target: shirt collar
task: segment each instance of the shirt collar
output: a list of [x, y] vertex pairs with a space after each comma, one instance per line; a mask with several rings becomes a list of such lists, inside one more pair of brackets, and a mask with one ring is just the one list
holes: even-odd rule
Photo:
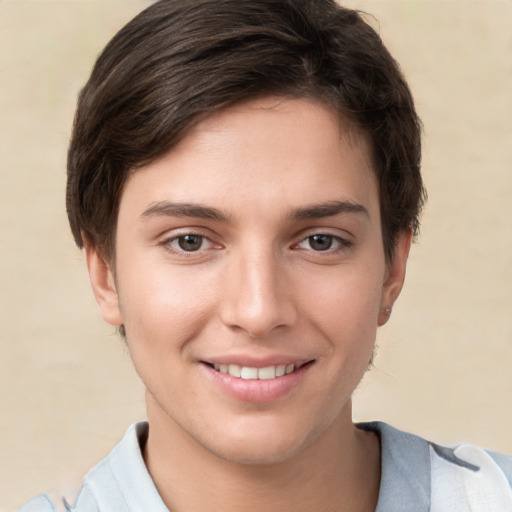
[[[358, 423], [358, 428], [376, 433], [380, 439], [381, 449], [381, 478], [377, 508], [375, 512], [410, 512], [412, 506], [415, 512], [428, 512], [430, 507], [431, 478], [430, 473], [430, 457], [428, 443], [424, 439], [398, 430], [382, 422]], [[131, 426], [123, 439], [111, 453], [109, 459], [111, 470], [130, 512], [170, 512], [162, 500], [148, 472], [142, 456], [142, 451], [148, 435], [148, 422], [141, 422]]]
[[358, 428], [376, 433], [380, 437], [381, 447], [381, 480], [377, 507], [375, 512], [409, 512], [413, 509], [417, 512], [428, 512], [430, 508], [431, 482], [430, 457], [428, 442], [417, 436], [400, 431], [382, 422], [358, 423]]

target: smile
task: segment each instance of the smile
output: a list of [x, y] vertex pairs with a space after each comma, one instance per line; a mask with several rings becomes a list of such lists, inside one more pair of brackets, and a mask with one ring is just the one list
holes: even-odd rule
[[230, 356], [229, 360], [216, 360], [212, 361], [202, 360], [202, 366], [206, 371], [206, 375], [224, 392], [238, 400], [246, 402], [267, 402], [279, 399], [284, 397], [303, 382], [303, 381], [316, 360], [296, 360], [292, 363], [289, 358], [277, 358], [276, 364], [271, 365], [271, 361], [260, 361], [260, 364], [248, 357], [244, 357], [238, 360]]
[[217, 371], [224, 374], [228, 374], [234, 377], [246, 380], [268, 380], [287, 375], [294, 372], [299, 365], [294, 364], [269, 366], [261, 368], [243, 366], [235, 364], [214, 364], [213, 368]]

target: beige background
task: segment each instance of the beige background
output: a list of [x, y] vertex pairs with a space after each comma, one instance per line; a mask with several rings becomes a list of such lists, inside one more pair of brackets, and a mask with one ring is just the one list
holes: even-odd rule
[[[512, 453], [512, 399], [512, 1], [416, 1], [352, 0], [346, 3], [374, 13], [380, 21], [380, 32], [409, 78], [425, 128], [424, 174], [431, 198], [423, 219], [422, 239], [412, 252], [407, 284], [389, 325], [380, 331], [377, 367], [365, 379], [355, 397], [355, 419], [383, 419], [399, 427], [444, 442], [468, 441]], [[111, 328], [101, 323], [86, 277], [83, 256], [73, 246], [64, 211], [65, 155], [75, 99], [99, 50], [122, 24], [149, 3], [140, 0], [98, 1], [0, 0], [0, 347], [0, 510], [11, 510], [41, 491], [73, 492], [81, 476], [116, 443], [130, 423], [144, 417], [143, 394], [122, 344]]]

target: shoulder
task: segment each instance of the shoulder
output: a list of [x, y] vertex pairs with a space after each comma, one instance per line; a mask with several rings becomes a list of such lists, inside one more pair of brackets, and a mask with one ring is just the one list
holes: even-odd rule
[[431, 476], [432, 512], [448, 510], [455, 512], [470, 510], [486, 510], [486, 512], [499, 512], [507, 510], [512, 511], [512, 457], [487, 451], [476, 446], [465, 444], [458, 445], [452, 448], [442, 447], [434, 443], [430, 443]]
[[[100, 509], [94, 494], [85, 481], [76, 499], [76, 503], [73, 507], [64, 497], [57, 497], [54, 499], [47, 494], [41, 494], [32, 499], [16, 511], [19, 512], [102, 512], [108, 509]], [[124, 509], [119, 509], [119, 512], [124, 512]]]
[[70, 501], [71, 505], [63, 498], [53, 500], [47, 495], [39, 495], [24, 505], [18, 512], [102, 512], [107, 511], [128, 512], [129, 508], [128, 503], [133, 504], [128, 495], [133, 492], [133, 487], [137, 488], [136, 482], [145, 479], [149, 487], [152, 483], [142, 458], [142, 449], [147, 433], [147, 423], [142, 422], [131, 426], [120, 443], [116, 446], [108, 456], [88, 472], [83, 481], [82, 487], [76, 498]]
[[411, 503], [415, 505], [415, 510], [435, 512], [464, 512], [472, 510], [485, 510], [489, 512], [512, 510], [512, 457], [466, 444], [450, 447], [441, 446], [414, 435], [401, 431], [381, 422], [373, 422], [359, 425], [363, 429], [375, 432], [381, 440], [382, 472], [378, 512], [410, 510]]
[[19, 509], [18, 512], [55, 512], [56, 509], [48, 495], [43, 494], [37, 496], [31, 500]]

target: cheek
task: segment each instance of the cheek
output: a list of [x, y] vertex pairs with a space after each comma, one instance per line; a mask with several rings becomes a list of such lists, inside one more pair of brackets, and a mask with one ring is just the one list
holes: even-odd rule
[[331, 388], [325, 395], [341, 405], [352, 394], [366, 371], [373, 352], [376, 336], [378, 315], [380, 310], [381, 281], [383, 277], [379, 271], [375, 272], [375, 267], [359, 270], [346, 268], [341, 269], [337, 276], [332, 275], [322, 288], [315, 287], [307, 296], [307, 308], [310, 313], [309, 319], [317, 333], [321, 333], [320, 338], [324, 340], [322, 348], [323, 359], [327, 362], [324, 368], [325, 381], [331, 383]]
[[376, 331], [382, 288], [383, 272], [370, 267], [360, 269], [346, 267], [341, 269], [336, 273], [332, 273], [325, 279], [316, 281], [322, 286], [307, 286], [308, 291], [301, 294], [308, 303], [303, 308], [312, 312], [317, 325], [322, 326], [329, 330], [331, 335], [335, 337], [342, 336], [348, 341], [352, 339], [360, 341], [365, 336]]
[[127, 272], [119, 273], [125, 277], [119, 284], [120, 307], [128, 339], [132, 345], [143, 343], [157, 349], [165, 349], [172, 345], [179, 348], [200, 329], [212, 308], [213, 299], [212, 294], [213, 286], [210, 279], [199, 270], [190, 273], [190, 268], [154, 263], [143, 265], [134, 263], [132, 267], [140, 270], [132, 273]]
[[169, 396], [180, 396], [182, 384], [186, 378], [183, 362], [191, 359], [191, 348], [210, 317], [212, 297], [208, 290], [212, 288], [198, 279], [191, 280], [189, 273], [185, 276], [184, 270], [166, 265], [147, 265], [147, 272], [128, 274], [124, 272], [125, 279], [119, 284], [120, 306], [126, 333], [126, 343], [135, 369], [148, 390], [166, 389]]

